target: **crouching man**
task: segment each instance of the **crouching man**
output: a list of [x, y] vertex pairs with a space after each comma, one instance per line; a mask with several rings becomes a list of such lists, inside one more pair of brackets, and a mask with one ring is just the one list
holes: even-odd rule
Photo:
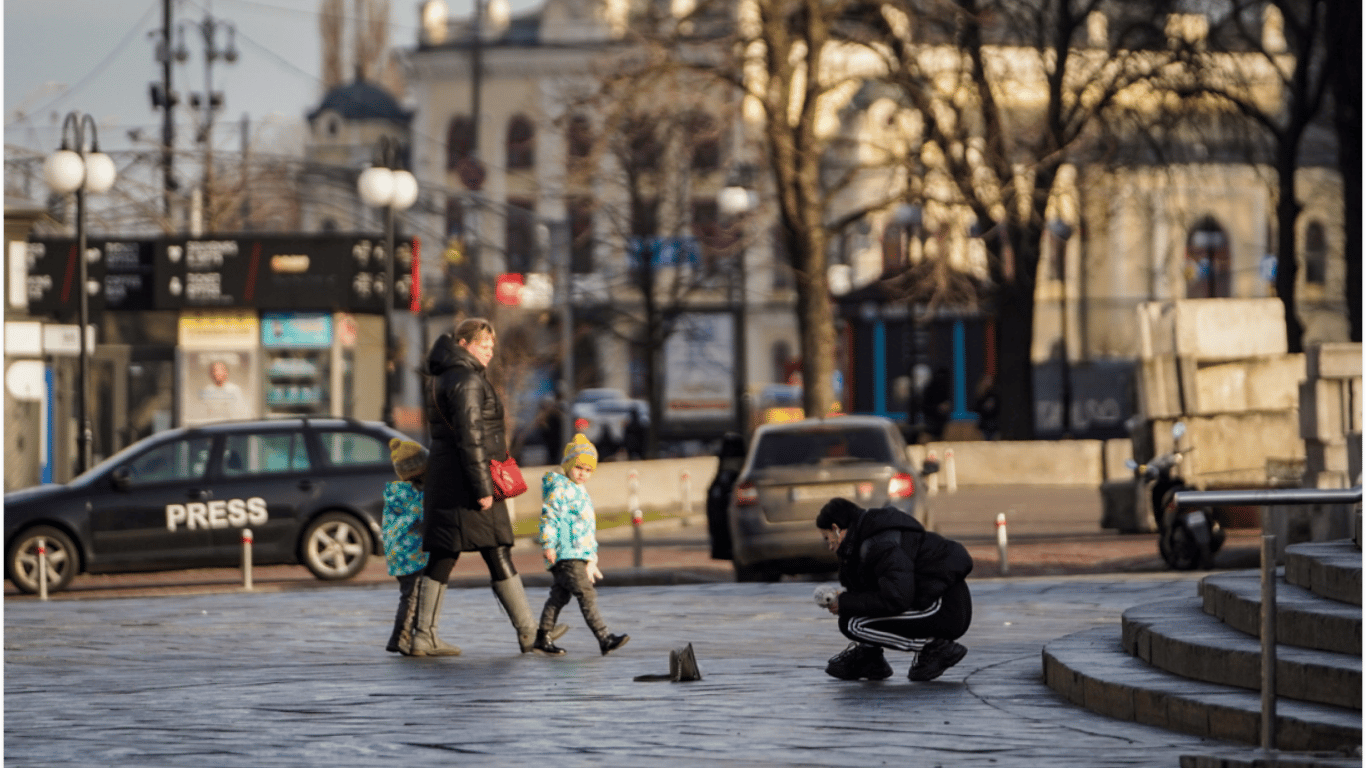
[[966, 634], [971, 622], [971, 597], [965, 580], [974, 563], [963, 545], [926, 530], [916, 519], [894, 508], [864, 509], [844, 498], [834, 498], [823, 507], [815, 522], [839, 562], [839, 580], [844, 589], [826, 608], [838, 617], [840, 631], [853, 642], [848, 649], [830, 659], [826, 673], [843, 680], [883, 680], [894, 673], [882, 653], [884, 648], [917, 654], [907, 676], [913, 681], [933, 681], [964, 658], [967, 649], [954, 641]]

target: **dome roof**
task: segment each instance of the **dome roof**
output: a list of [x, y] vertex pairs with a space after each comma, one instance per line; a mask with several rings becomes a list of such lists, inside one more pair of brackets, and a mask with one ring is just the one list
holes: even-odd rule
[[325, 95], [320, 106], [308, 114], [308, 120], [312, 122], [325, 111], [334, 111], [344, 119], [351, 120], [382, 119], [405, 124], [411, 120], [412, 112], [403, 109], [390, 93], [378, 85], [367, 81], [358, 79], [348, 84], [334, 88]]

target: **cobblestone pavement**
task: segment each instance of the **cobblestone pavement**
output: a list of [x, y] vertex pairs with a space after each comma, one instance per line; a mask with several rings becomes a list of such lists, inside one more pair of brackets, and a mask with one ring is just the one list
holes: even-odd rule
[[[57, 601], [5, 601], [5, 766], [191, 766], [195, 768], [414, 765], [658, 766], [943, 766], [947, 767], [1176, 766], [1180, 755], [1213, 751], [1230, 745], [1101, 717], [1066, 703], [1041, 683], [1040, 651], [1046, 641], [1094, 625], [1113, 625], [1119, 643], [1119, 615], [1128, 605], [1195, 594], [1197, 575], [1168, 573], [972, 580], [975, 612], [964, 661], [930, 684], [907, 681], [908, 656], [890, 653], [897, 674], [885, 682], [842, 682], [824, 675], [825, 660], [845, 647], [833, 617], [812, 603], [812, 583], [744, 584], [725, 583], [601, 588], [599, 604], [612, 631], [631, 633], [629, 645], [603, 658], [572, 605], [561, 616], [572, 628], [560, 643], [570, 654], [560, 658], [518, 654], [512, 630], [487, 587], [450, 590], [440, 633], [465, 650], [459, 658], [407, 659], [383, 651], [398, 593], [392, 581], [383, 586]], [[633, 682], [636, 675], [668, 672], [668, 651], [692, 643], [704, 678], [692, 683]], [[527, 590], [536, 609], [547, 593], [538, 586]]]

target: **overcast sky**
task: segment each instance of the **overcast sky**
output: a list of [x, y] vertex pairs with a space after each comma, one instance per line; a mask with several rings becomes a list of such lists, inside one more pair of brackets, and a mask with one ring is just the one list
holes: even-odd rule
[[[62, 117], [74, 110], [90, 113], [97, 121], [101, 149], [115, 150], [130, 147], [129, 131], [138, 131], [154, 144], [160, 137], [161, 113], [151, 107], [149, 84], [162, 78], [151, 33], [162, 26], [162, 0], [4, 0], [4, 118], [6, 142], [48, 152], [57, 147]], [[182, 95], [179, 112], [184, 113], [190, 91], [205, 91], [204, 40], [200, 27], [207, 13], [234, 26], [238, 61], [230, 64], [220, 60], [213, 66], [213, 90], [224, 92], [226, 103], [218, 115], [215, 132], [215, 146], [236, 147], [237, 127], [245, 113], [257, 130], [262, 125], [297, 125], [319, 101], [321, 64], [318, 13], [322, 0], [174, 0], [174, 22], [185, 22], [189, 61], [175, 66], [172, 87]], [[409, 48], [417, 42], [418, 0], [391, 0], [390, 45]], [[452, 18], [468, 17], [473, 0], [447, 0]], [[512, 0], [514, 13], [540, 6], [539, 0]], [[176, 143], [184, 149], [191, 139], [181, 127]], [[220, 28], [217, 38], [220, 49], [227, 45], [227, 32]], [[355, 6], [352, 0], [344, 0], [345, 11], [350, 14]]]

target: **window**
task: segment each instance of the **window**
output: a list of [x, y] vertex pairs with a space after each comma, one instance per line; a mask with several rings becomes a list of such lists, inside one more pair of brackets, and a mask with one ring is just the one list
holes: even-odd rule
[[626, 141], [627, 161], [630, 169], [638, 171], [656, 170], [659, 166], [663, 148], [656, 134], [656, 118], [648, 115], [633, 115], [627, 119], [623, 127], [623, 134]]
[[1316, 221], [1310, 223], [1306, 229], [1305, 242], [1305, 280], [1307, 284], [1322, 285], [1326, 282], [1327, 259], [1328, 251], [1325, 230], [1321, 223]]
[[1185, 276], [1187, 287], [1187, 298], [1219, 298], [1231, 296], [1231, 263], [1228, 237], [1221, 226], [1211, 217], [1203, 217], [1189, 233], [1186, 245]]
[[514, 115], [509, 122], [507, 131], [506, 164], [508, 169], [522, 169], [531, 168], [535, 161], [535, 142], [534, 127], [529, 119], [522, 115]]
[[311, 466], [304, 441], [301, 434], [294, 432], [284, 433], [231, 435], [226, 438], [222, 458], [222, 472], [225, 477], [232, 478], [248, 475], [277, 474], [308, 471]]
[[137, 486], [202, 479], [206, 471], [212, 440], [209, 436], [171, 442], [152, 449], [136, 458], [130, 466], [130, 485]]
[[352, 467], [391, 464], [388, 446], [378, 438], [368, 434], [344, 431], [326, 431], [318, 433], [325, 460], [332, 467]]
[[532, 271], [535, 254], [535, 241], [533, 209], [534, 205], [532, 201], [521, 199], [509, 199], [505, 220], [506, 272], [524, 274]]
[[591, 156], [593, 148], [593, 138], [591, 124], [586, 116], [580, 115], [573, 115], [569, 121], [566, 138], [568, 155], [571, 161], [580, 160], [585, 160]]
[[691, 169], [700, 172], [709, 172], [717, 170], [720, 165], [720, 134], [717, 121], [710, 115], [703, 112], [690, 112], [685, 119], [686, 133], [691, 149]]
[[448, 128], [447, 143], [447, 169], [452, 170], [457, 169], [463, 160], [470, 158], [476, 146], [476, 137], [473, 122], [466, 116], [457, 116], [452, 118]]
[[753, 468], [760, 469], [771, 466], [810, 465], [852, 462], [869, 462], [888, 463], [892, 461], [891, 447], [886, 433], [871, 429], [775, 432], [766, 435], [755, 450]]
[[571, 243], [570, 242], [571, 269], [574, 274], [588, 274], [594, 272], [593, 257], [593, 209], [591, 199], [586, 197], [573, 197], [568, 202], [568, 209]]

